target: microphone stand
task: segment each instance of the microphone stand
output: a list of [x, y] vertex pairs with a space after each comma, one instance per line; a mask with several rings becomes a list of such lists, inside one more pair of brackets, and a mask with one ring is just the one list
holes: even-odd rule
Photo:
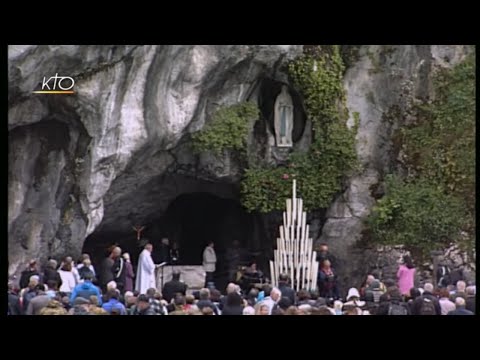
[[164, 279], [164, 266], [168, 264], [167, 262], [163, 262], [160, 264], [156, 266], [160, 268], [161, 268], [161, 289], [163, 289]]

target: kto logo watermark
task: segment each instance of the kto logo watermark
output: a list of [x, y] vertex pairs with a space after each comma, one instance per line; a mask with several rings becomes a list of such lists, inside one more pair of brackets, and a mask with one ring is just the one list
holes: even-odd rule
[[58, 72], [56, 74], [48, 79], [45, 76], [43, 79], [41, 90], [33, 91], [33, 93], [40, 94], [74, 94], [73, 87], [74, 89], [75, 82], [72, 77], [62, 76], [58, 76]]

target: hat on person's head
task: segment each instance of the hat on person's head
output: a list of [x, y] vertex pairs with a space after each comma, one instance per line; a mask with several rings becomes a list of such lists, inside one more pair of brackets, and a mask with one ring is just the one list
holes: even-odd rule
[[40, 279], [41, 278], [37, 275], [33, 275], [31, 276], [30, 276], [29, 280], [30, 282], [34, 281], [32, 282], [36, 282], [38, 283]]
[[347, 299], [347, 301], [351, 299], [349, 298], [355, 297], [360, 298], [360, 296], [359, 291], [355, 288], [350, 288], [348, 292]]
[[370, 287], [375, 290], [379, 290], [380, 288], [380, 282], [379, 280], [375, 280], [371, 282]]
[[126, 291], [124, 295], [125, 298], [129, 297], [133, 297], [134, 295], [134, 293], [130, 291]]
[[74, 306], [77, 305], [84, 305], [91, 304], [91, 303], [88, 299], [81, 297], [76, 297], [73, 304]]

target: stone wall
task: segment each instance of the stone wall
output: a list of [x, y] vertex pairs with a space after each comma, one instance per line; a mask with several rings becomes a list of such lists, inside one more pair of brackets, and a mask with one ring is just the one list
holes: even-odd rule
[[[381, 280], [391, 279], [395, 280], [399, 264], [404, 255], [412, 255], [401, 246], [379, 246], [375, 249], [365, 249], [363, 258], [364, 266], [363, 270], [367, 273], [374, 273], [379, 276]], [[475, 269], [475, 260], [469, 256], [455, 245], [451, 245], [444, 253], [444, 255], [439, 257], [444, 259], [445, 263], [452, 271], [462, 269], [466, 282], [475, 282], [476, 278]], [[414, 263], [417, 269], [416, 276], [416, 280], [418, 287], [426, 282], [432, 282], [433, 270], [433, 260], [422, 263]]]

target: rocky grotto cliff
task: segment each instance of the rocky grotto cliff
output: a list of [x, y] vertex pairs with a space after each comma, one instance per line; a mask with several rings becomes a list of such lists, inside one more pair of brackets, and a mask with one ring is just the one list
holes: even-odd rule
[[[218, 108], [248, 101], [260, 106], [259, 117], [251, 123], [248, 149], [274, 164], [282, 164], [284, 155], [273, 149], [274, 137], [266, 115], [282, 83], [290, 84], [285, 64], [301, 55], [304, 49], [301, 45], [161, 46], [121, 46], [10, 46], [8, 52], [9, 104], [8, 241], [9, 274], [18, 273], [30, 258], [45, 260], [48, 256], [79, 255], [87, 237], [92, 234], [132, 234], [132, 225], [153, 222], [166, 211], [171, 202], [183, 194], [206, 193], [238, 202], [243, 162], [228, 152], [221, 155], [191, 152], [191, 134], [203, 128]], [[359, 271], [342, 271], [344, 281], [357, 281], [357, 272], [368, 271], [361, 248], [354, 246], [362, 237], [363, 223], [376, 201], [370, 188], [383, 180], [383, 174], [395, 167], [396, 155], [392, 149], [392, 135], [401, 120], [409, 117], [413, 105], [432, 95], [431, 77], [435, 69], [452, 66], [462, 61], [469, 52], [468, 46], [361, 46], [342, 78], [351, 124], [357, 116], [359, 123], [355, 149], [363, 169], [347, 180], [326, 211], [314, 211], [310, 213], [311, 235], [316, 241], [327, 242], [344, 267], [357, 267]], [[75, 95], [41, 96], [32, 93], [44, 77], [56, 74], [75, 78]], [[273, 243], [274, 232], [280, 222], [278, 216], [256, 214], [253, 224], [254, 247], [261, 250], [269, 247], [258, 242]], [[294, 99], [296, 107], [294, 135], [295, 149], [307, 149], [311, 141], [310, 123], [299, 94]], [[391, 121], [384, 121], [394, 108], [398, 115]]]

